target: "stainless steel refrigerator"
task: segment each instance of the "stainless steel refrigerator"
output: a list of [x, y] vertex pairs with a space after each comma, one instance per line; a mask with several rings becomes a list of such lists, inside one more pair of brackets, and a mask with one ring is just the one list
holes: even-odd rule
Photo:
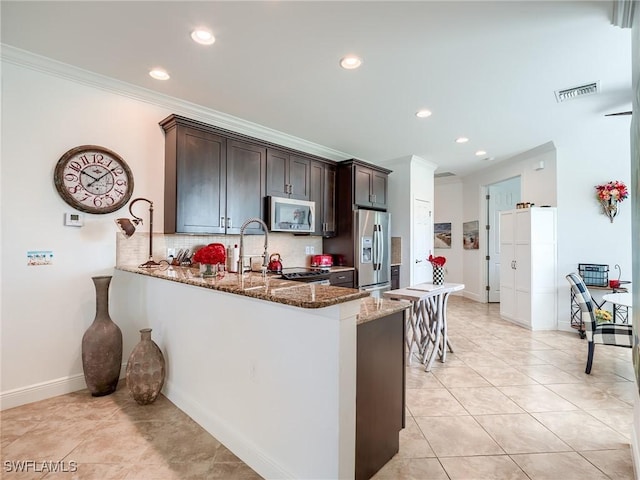
[[380, 297], [382, 292], [390, 289], [390, 213], [361, 209], [353, 211], [354, 219], [354, 265], [357, 270], [358, 288], [368, 291], [375, 297]]

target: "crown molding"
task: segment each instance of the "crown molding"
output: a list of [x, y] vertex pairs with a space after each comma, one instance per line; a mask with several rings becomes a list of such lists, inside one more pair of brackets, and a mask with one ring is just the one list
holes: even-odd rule
[[8, 45], [0, 43], [0, 57], [2, 61], [94, 88], [165, 108], [173, 113], [262, 140], [325, 158], [337, 161], [353, 158], [353, 155], [326, 147], [222, 112], [211, 109], [180, 99], [86, 70], [24, 50]]
[[634, 10], [636, 6], [637, 0], [613, 0], [612, 25], [624, 28], [632, 28], [633, 24]]

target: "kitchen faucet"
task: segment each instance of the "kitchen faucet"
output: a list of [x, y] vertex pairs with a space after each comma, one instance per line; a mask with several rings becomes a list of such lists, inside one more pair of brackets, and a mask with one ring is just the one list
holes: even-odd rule
[[239, 259], [238, 264], [238, 271], [241, 276], [244, 272], [244, 262], [243, 264], [244, 249], [243, 245], [244, 233], [245, 230], [248, 225], [255, 222], [261, 224], [265, 233], [265, 238], [263, 260], [262, 271], [263, 275], [266, 274], [268, 263], [269, 254], [268, 253], [268, 227], [264, 221], [259, 218], [255, 217], [247, 220], [243, 223], [240, 229]]

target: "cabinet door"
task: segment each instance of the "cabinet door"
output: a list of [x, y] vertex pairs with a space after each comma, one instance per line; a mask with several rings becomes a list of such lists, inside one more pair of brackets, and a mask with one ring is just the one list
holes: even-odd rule
[[226, 149], [226, 142], [225, 138], [212, 134], [189, 128], [179, 128], [177, 133], [176, 168], [176, 233], [224, 233], [224, 224], [220, 221], [224, 216]]
[[316, 161], [311, 161], [310, 166], [310, 200], [315, 201], [316, 207], [316, 217], [315, 221], [314, 234], [326, 237], [335, 236], [336, 228], [336, 205], [335, 201], [336, 193], [336, 168], [331, 165]]
[[289, 174], [288, 170], [289, 166], [289, 154], [287, 153], [272, 149], [267, 149], [266, 170], [266, 195], [270, 196], [285, 197], [289, 198], [288, 187], [288, 178]]
[[373, 171], [366, 167], [355, 165], [354, 168], [354, 204], [362, 206], [372, 206], [371, 195], [372, 195], [371, 188], [373, 181]]
[[[241, 225], [248, 219], [256, 217], [264, 220], [264, 200], [266, 168], [266, 148], [243, 142], [229, 140], [227, 155], [227, 202], [226, 209], [227, 225], [226, 234], [239, 234]], [[263, 233], [262, 228], [256, 224], [252, 224], [244, 232], [249, 233]]]
[[323, 225], [323, 236], [327, 237], [336, 236], [336, 170], [335, 166], [329, 165], [325, 165], [324, 170], [324, 184]]
[[305, 200], [309, 200], [310, 196], [310, 159], [291, 155], [289, 160], [288, 179], [290, 198]]
[[515, 319], [516, 313], [515, 264], [515, 239], [514, 235], [515, 225], [515, 214], [512, 212], [502, 212], [500, 215], [500, 252], [501, 256], [500, 271], [500, 314], [508, 318]]
[[372, 195], [372, 206], [379, 208], [386, 208], [387, 204], [387, 194], [388, 174], [381, 172], [373, 171], [372, 176], [372, 185], [371, 189]]
[[334, 272], [330, 274], [330, 284], [334, 286], [339, 286], [349, 288], [354, 288], [354, 271], [342, 271], [340, 272]]
[[325, 182], [325, 171], [323, 162], [312, 161], [310, 167], [310, 200], [315, 202], [316, 210], [316, 215], [314, 221], [314, 235], [323, 235], [324, 217], [324, 204]]
[[500, 314], [511, 319], [515, 319], [516, 313], [516, 298], [514, 260], [514, 251], [513, 244], [501, 244], [501, 251], [500, 278]]
[[400, 287], [400, 267], [401, 266], [397, 265], [395, 266], [391, 266], [391, 288], [392, 290], [399, 289]]

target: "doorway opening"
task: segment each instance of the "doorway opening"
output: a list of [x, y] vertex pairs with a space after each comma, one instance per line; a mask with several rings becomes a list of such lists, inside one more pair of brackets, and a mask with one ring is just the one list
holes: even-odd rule
[[487, 264], [487, 301], [490, 303], [500, 302], [500, 212], [504, 210], [510, 210], [515, 208], [521, 197], [521, 177], [517, 176], [512, 178], [491, 184], [486, 186], [487, 214], [487, 250], [486, 254]]

